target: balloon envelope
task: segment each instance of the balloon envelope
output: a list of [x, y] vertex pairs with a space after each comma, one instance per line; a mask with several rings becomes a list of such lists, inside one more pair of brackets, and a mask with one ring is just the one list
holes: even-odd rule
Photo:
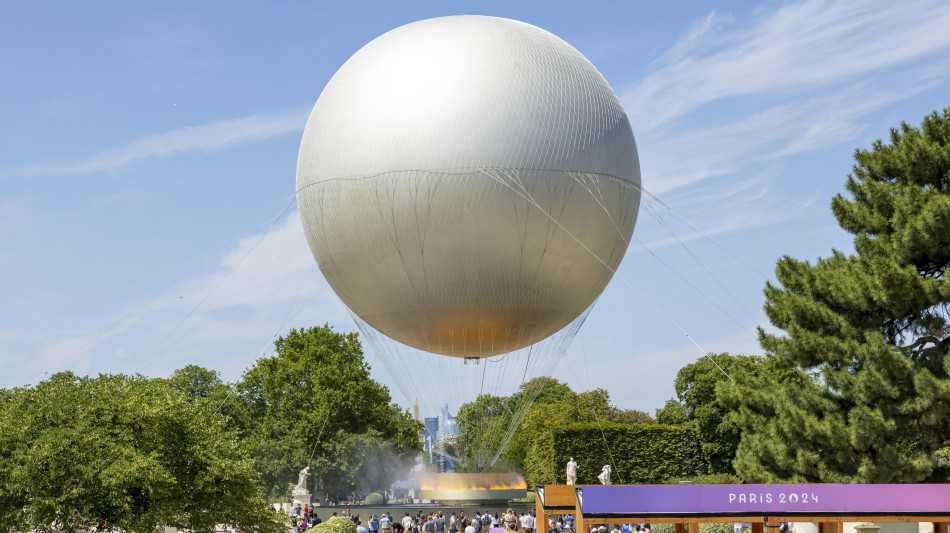
[[513, 20], [478, 16], [454, 16], [421, 21], [392, 30], [364, 46], [338, 70], [319, 97], [305, 129], [298, 160], [297, 193], [299, 212], [311, 251], [331, 287], [354, 313], [391, 339], [422, 350], [457, 357], [486, 357], [526, 347], [565, 327], [597, 299], [621, 261], [634, 228], [640, 197], [640, 171], [633, 133], [619, 100], [595, 67], [570, 45], [542, 29]]

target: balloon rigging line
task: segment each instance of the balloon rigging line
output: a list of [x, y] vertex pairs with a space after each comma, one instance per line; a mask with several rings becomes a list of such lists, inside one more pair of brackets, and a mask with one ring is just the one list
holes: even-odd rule
[[648, 198], [657, 203], [683, 222], [692, 230], [749, 269], [766, 280], [770, 278], [764, 274], [730, 250], [693, 225], [686, 217], [680, 214], [654, 194], [650, 193], [647, 189], [640, 187], [640, 189]]
[[[533, 389], [525, 390], [519, 403], [513, 411], [508, 427], [491, 463], [490, 468], [495, 464], [530, 408], [543, 388], [543, 384], [535, 382]], [[541, 375], [550, 375], [558, 363], [566, 354], [566, 349], [582, 325], [593, 306], [592, 304], [563, 331], [558, 333], [552, 342], [554, 355], [549, 361], [548, 366]]]
[[755, 336], [750, 329], [749, 329], [711, 298], [702, 291], [684, 276], [675, 270], [658, 256], [639, 239], [633, 236], [632, 240], [640, 246], [645, 251], [658, 262], [665, 267], [677, 277], [685, 284], [692, 289], [738, 326], [749, 334]]
[[[294, 319], [315, 299], [326, 289], [328, 285], [324, 284], [319, 291], [315, 294], [288, 319], [288, 316], [296, 303], [297, 297], [294, 298], [281, 324], [276, 331], [266, 342], [263, 348], [259, 351], [262, 356], [266, 355], [266, 350], [287, 324]], [[310, 274], [316, 265], [312, 265], [300, 286], [297, 292], [298, 297]], [[235, 388], [231, 387], [228, 394], [215, 411], [216, 414], [228, 399], [232, 396]]]
[[[484, 388], [485, 376], [487, 369], [487, 363], [482, 366], [482, 372], [481, 383], [478, 396], [477, 395], [476, 400], [484, 395]], [[478, 425], [480, 429], [480, 436], [484, 437], [485, 432], [484, 431], [483, 423], [484, 417], [484, 409], [479, 414], [479, 420]], [[479, 471], [484, 464], [481, 455], [478, 460], [479, 462], [478, 466]], [[481, 449], [481, 442], [478, 447]]]
[[[226, 402], [233, 394], [236, 389], [233, 385], [229, 389], [229, 393], [216, 409], [213, 414], [216, 414], [223, 406]], [[264, 344], [266, 345], [259, 351], [263, 354], [265, 352], [273, 337]]]
[[[636, 237], [627, 238], [608, 209], [603, 198], [602, 192], [598, 187], [595, 196], [595, 191], [581, 181], [582, 174], [570, 173], [571, 177], [586, 190], [595, 203], [599, 205], [613, 225], [618, 236], [628, 247], [632, 239], [636, 243], [664, 267], [675, 275], [683, 282], [746, 332], [753, 336], [755, 335], [727, 311], [681, 274], [664, 261]], [[647, 210], [653, 217], [687, 252], [695, 261], [717, 284], [754, 323], [755, 319], [745, 309], [732, 294], [692, 251], [672, 230], [651, 206], [646, 206]], [[643, 186], [629, 185], [624, 185], [622, 180], [617, 180], [630, 190], [636, 191], [638, 195], [644, 191]]]
[[324, 420], [317, 438], [313, 447], [309, 458], [306, 466], [310, 466], [317, 447], [322, 437], [325, 428], [328, 421], [331, 410], [332, 409], [328, 408], [327, 413]]
[[[612, 469], [616, 468], [617, 464], [613, 456], [607, 439], [603, 430], [603, 424], [601, 418], [597, 412], [593, 408], [591, 412], [597, 423], [609, 457]], [[572, 373], [576, 376], [578, 375], [569, 361], [566, 361]], [[622, 481], [620, 477], [618, 471], [618, 481]], [[584, 357], [586, 368], [586, 354], [585, 352]], [[590, 382], [587, 387], [591, 387]]]
[[[36, 382], [56, 368], [61, 368], [65, 363], [95, 344], [116, 328], [127, 319], [134, 315], [178, 283], [202, 264], [209, 258], [216, 255], [231, 245], [234, 240], [229, 240], [211, 252], [207, 253], [173, 280], [130, 311], [126, 313], [96, 336], [49, 367], [42, 373], [28, 383], [27, 387], [31, 386]], [[264, 218], [269, 220], [271, 214], [281, 209], [286, 210], [283, 204], [288, 203], [292, 206], [295, 195], [290, 195], [265, 214]], [[255, 229], [267, 226], [273, 227], [274, 222], [267, 222], [259, 225]], [[286, 213], [278, 215], [277, 220], [283, 217]]]
[[[512, 437], [543, 388], [543, 384], [537, 384], [529, 399], [525, 401], [515, 412], [504, 437], [489, 467], [492, 468], [496, 463], [504, 449]], [[575, 320], [569, 327], [574, 333], [570, 335], [565, 335], [565, 339], [560, 340], [564, 344], [563, 349], [557, 350], [553, 359], [549, 364], [549, 368], [547, 373], [551, 373], [557, 365], [566, 355], [566, 351], [568, 346], [582, 326], [594, 304], [592, 304], [581, 316], [579, 321]]]
[[[749, 319], [755, 322], [756, 320], [725, 285], [721, 281], [694, 253], [672, 230], [663, 218], [653, 207], [648, 205], [647, 211], [658, 224], [665, 229], [668, 234], [679, 243], [679, 244], [709, 276]], [[699, 291], [697, 287], [694, 289], [708, 300], [710, 299]], [[722, 312], [738, 323], [735, 319], [728, 315], [724, 310], [720, 308]], [[740, 324], [741, 327], [751, 334], [749, 330]], [[641, 247], [647, 248], [644, 243], [640, 242]], [[672, 271], [672, 268], [668, 267], [667, 268]]]
[[[644, 192], [648, 194], [646, 209], [656, 222], [669, 233], [671, 237], [679, 243], [693, 259], [713, 280], [737, 306], [745, 314], [755, 323], [755, 319], [735, 297], [678, 236], [653, 207], [649, 203], [660, 200], [638, 185], [626, 184], [622, 179], [617, 182], [640, 195]], [[681, 274], [661, 259], [638, 239], [632, 237], [638, 245], [646, 251], [663, 266], [679, 278], [688, 286], [714, 306], [724, 315], [748, 333], [754, 336], [752, 332], [697, 287], [690, 282]], [[606, 204], [601, 190], [597, 188], [596, 192], [582, 181], [583, 173], [569, 173], [574, 180], [586, 190], [595, 203], [599, 205], [613, 225], [618, 236], [629, 246], [630, 242], [615, 221]], [[663, 206], [672, 211], [670, 207], [660, 202]]]
[[[590, 254], [635, 292], [669, 322], [682, 332], [702, 353], [703, 355], [708, 356], [708, 352], [700, 346], [696, 340], [691, 337], [687, 331], [668, 315], [664, 312], [651, 300], [629, 282], [625, 277], [618, 273], [616, 269], [610, 266], [559, 222], [549, 215], [526, 191], [522, 194], [490, 172], [484, 171], [486, 175], [504, 185], [523, 198], [547, 216], [561, 229]], [[716, 366], [734, 383], [736, 382], [717, 364]]]
[[[254, 244], [242, 258], [223, 276], [219, 280], [169, 333], [165, 337], [159, 344], [139, 365], [136, 370], [141, 371], [155, 358], [161, 354], [162, 347], [169, 339], [225, 281], [235, 272], [238, 267], [269, 234], [264, 236]], [[300, 243], [294, 241], [264, 267], [231, 293], [221, 304], [221, 307], [229, 303], [238, 293], [249, 285], [275, 264], [288, 252]], [[186, 332], [165, 348], [166, 352], [175, 346], [193, 332], [209, 318], [210, 314], [205, 314]]]
[[[492, 179], [511, 190], [529, 202], [530, 205], [542, 211], [549, 220], [549, 226], [552, 222], [553, 225], [565, 231], [568, 235], [585, 249], [585, 250], [617, 276], [644, 300], [654, 308], [658, 313], [675, 326], [702, 352], [704, 356], [709, 357], [709, 355], [688, 332], [634, 286], [614, 269], [610, 268], [600, 257], [584, 244], [558, 221], [550, 212], [546, 211], [534, 200], [520, 181], [517, 176], [507, 176], [512, 180], [520, 184], [525, 193], [523, 194], [516, 190], [508, 183], [501, 181], [499, 177], [493, 175], [487, 171], [483, 171], [483, 174], [488, 176]], [[745, 313], [751, 317], [736, 299], [715, 276], [698, 258], [686, 244], [677, 236], [659, 213], [649, 205], [650, 200], [654, 200], [660, 205], [668, 210], [678, 217], [682, 219], [692, 228], [698, 233], [737, 260], [747, 266], [750, 266], [727, 249], [706, 235], [699, 231], [683, 217], [674, 211], [667, 205], [646, 190], [639, 188], [639, 192], [646, 193], [648, 202], [646, 206], [647, 210], [654, 218], [687, 252], [714, 280]], [[700, 294], [717, 308], [721, 312], [739, 325], [740, 327], [748, 332], [748, 330], [732, 316], [681, 275], [674, 270], [651, 251], [638, 239], [636, 242], [668, 269], [672, 271], [694, 290]], [[507, 370], [509, 362], [508, 359], [511, 353], [507, 353], [496, 359], [487, 358], [483, 361], [482, 376], [480, 383], [478, 396], [484, 396], [487, 367], [487, 363], [492, 363], [501, 364], [504, 370], [502, 372], [502, 378], [509, 377]], [[603, 191], [599, 189], [595, 191], [585, 185], [575, 175], [575, 180], [587, 189], [596, 202], [606, 211], [608, 216], [610, 216], [609, 210], [606, 209], [605, 201], [603, 197]], [[492, 433], [480, 435], [480, 439], [489, 443], [494, 442], [501, 426], [498, 424], [494, 424], [489, 429]], [[438, 379], [439, 376], [444, 377], [448, 372], [445, 371], [446, 363], [442, 359], [436, 358], [437, 364], [443, 371], [439, 373], [434, 381], [442, 386], [444, 379]], [[541, 388], [535, 390], [529, 387], [521, 397], [526, 400], [536, 397]], [[396, 376], [399, 374], [393, 371], [394, 369], [390, 363], [389, 358], [384, 355], [381, 359], [392, 375]], [[407, 401], [411, 401], [412, 397], [397, 379], [397, 385], [402, 389]], [[422, 217], [428, 222], [431, 211], [431, 206], [429, 204]], [[735, 381], [710, 357], [714, 365], [734, 383]], [[415, 211], [417, 231], [419, 230], [419, 221], [420, 217], [418, 204]], [[468, 386], [468, 380], [462, 382], [463, 387], [451, 386], [450, 389], [454, 391]], [[512, 421], [515, 430], [520, 422], [520, 417], [515, 416]], [[527, 378], [527, 363], [525, 371], [522, 375], [522, 384]], [[394, 236], [391, 232], [389, 236], [393, 244], [398, 246], [398, 241], [393, 240]], [[410, 276], [409, 280], [418, 293], [419, 289]], [[403, 259], [403, 267], [406, 273], [409, 277], [408, 269]], [[549, 233], [548, 239], [545, 240], [545, 248], [553, 235]], [[507, 441], [506, 438], [498, 452], [502, 451]], [[395, 187], [389, 195], [393, 196], [397, 193]], [[457, 385], [457, 381], [453, 380], [448, 382], [453, 385]], [[428, 295], [428, 284], [424, 284], [425, 290]], [[424, 367], [431, 370], [432, 365], [424, 365]], [[379, 201], [380, 199], [377, 193], [377, 206], [380, 206]], [[484, 466], [484, 459], [480, 459], [479, 462]], [[484, 452], [480, 452], [478, 456], [483, 457]], [[396, 212], [392, 211], [389, 215], [394, 216]], [[520, 406], [515, 409], [516, 412], [520, 411]], [[430, 191], [429, 200], [431, 205], [431, 191]], [[448, 394], [443, 393], [443, 397], [448, 397]], [[588, 381], [590, 381], [589, 372], [588, 368]], [[418, 183], [415, 191], [418, 193]], [[618, 229], [616, 223], [614, 222], [614, 226]], [[585, 365], [586, 363], [586, 351], [585, 353]], [[399, 186], [394, 183], [393, 187]], [[514, 423], [516, 419], [519, 423]], [[525, 245], [523, 240], [522, 247]], [[497, 454], [495, 460], [497, 460]]]
[[[564, 334], [560, 334], [552, 340], [554, 356], [549, 360], [548, 366], [542, 374], [547, 375], [551, 374], [558, 363], [566, 354], [567, 348], [586, 319], [593, 307], [593, 303], [576, 319], [570, 324]], [[523, 398], [513, 413], [511, 422], [491, 464], [493, 466], [519, 426], [544, 386], [542, 383], [535, 383], [533, 390], [525, 390]]]
[[281, 331], [288, 321], [288, 318], [296, 303], [307, 281], [312, 273], [316, 268], [316, 263], [311, 263], [310, 267], [307, 271], [307, 273], [297, 290], [295, 295], [277, 331]]
[[[595, 414], [595, 420], [597, 420], [599, 428], [611, 461], [612, 467], [617, 469], [617, 477], [621, 484], [623, 484], [619, 468], [617, 468], [617, 464], [612, 454], [608, 439], [607, 440], [603, 428], [603, 424], [601, 418]], [[583, 332], [580, 332], [581, 338], [582, 351], [586, 374], [588, 382], [588, 390], [592, 389], [592, 382], [590, 376], [587, 354], [586, 349], [586, 345], [584, 341]]]

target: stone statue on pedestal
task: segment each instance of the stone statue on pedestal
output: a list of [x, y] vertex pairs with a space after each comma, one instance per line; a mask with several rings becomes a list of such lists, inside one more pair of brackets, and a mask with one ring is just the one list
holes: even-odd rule
[[599, 481], [604, 485], [609, 485], [612, 483], [610, 482], [611, 466], [609, 465], [604, 465], [602, 472], [598, 476]]
[[577, 472], [578, 466], [573, 457], [572, 456], [567, 464], [566, 474], [567, 476], [567, 484], [572, 485], [576, 484]]
[[309, 475], [309, 471], [310, 467], [308, 466], [299, 472], [298, 481], [292, 490], [292, 494], [296, 495], [301, 494], [310, 494], [307, 488], [307, 480]]

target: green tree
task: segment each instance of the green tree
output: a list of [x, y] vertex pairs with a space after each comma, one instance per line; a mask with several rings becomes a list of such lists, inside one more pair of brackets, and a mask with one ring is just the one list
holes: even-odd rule
[[530, 436], [523, 474], [529, 486], [557, 482], [557, 473], [560, 466], [556, 464], [553, 433], [556, 429], [563, 426], [580, 423], [603, 423], [613, 408], [610, 403], [608, 393], [601, 388], [590, 391], [563, 395], [559, 400], [548, 404], [538, 405], [527, 414], [523, 423], [524, 432]]
[[664, 406], [656, 411], [655, 418], [657, 424], [679, 426], [687, 424], [689, 420], [685, 406], [681, 402], [674, 398], [670, 398], [664, 405]]
[[287, 495], [301, 468], [310, 464], [313, 478], [330, 494], [346, 494], [352, 491], [387, 487], [399, 472], [409, 466], [421, 449], [417, 431], [423, 427], [392, 402], [387, 388], [370, 378], [369, 367], [364, 360], [357, 333], [336, 333], [328, 325], [302, 330], [293, 330], [275, 342], [276, 356], [259, 359], [234, 387], [239, 401], [229, 402], [231, 416], [244, 435], [243, 443], [249, 448], [267, 494], [274, 497]]
[[63, 529], [70, 531], [94, 526], [102, 530], [155, 531], [160, 525], [210, 533], [216, 523], [240, 523], [245, 531], [269, 533], [282, 528], [274, 513], [267, 512], [251, 463], [223, 417], [215, 413], [209, 404], [191, 402], [183, 393], [169, 386], [167, 381], [119, 375], [101, 375], [97, 378], [79, 377], [67, 372], [58, 374], [32, 388], [12, 389], [0, 397], [0, 531], [16, 531]]
[[[567, 385], [553, 378], [541, 376], [526, 381], [510, 396], [505, 397], [482, 395], [460, 408], [456, 420], [460, 428], [460, 434], [455, 449], [461, 453], [462, 470], [476, 472], [486, 468], [504, 443], [501, 459], [494, 469], [498, 471], [523, 470], [530, 439], [519, 422], [531, 409], [557, 401], [564, 396], [574, 394]], [[504, 441], [510, 430], [512, 436], [505, 445]]]
[[696, 362], [685, 366], [678, 371], [674, 386], [678, 398], [689, 425], [700, 443], [703, 454], [708, 462], [710, 474], [734, 474], [732, 465], [740, 439], [740, 428], [731, 413], [727, 398], [731, 388], [737, 384], [757, 382], [802, 386], [810, 382], [804, 373], [775, 367], [768, 358], [721, 353], [702, 356]]
[[219, 398], [223, 400], [228, 393], [228, 388], [220, 379], [219, 372], [192, 364], [176, 370], [168, 380], [169, 384], [174, 388], [182, 392], [193, 401], [210, 398]]
[[511, 405], [507, 397], [501, 397], [488, 394], [478, 395], [474, 401], [462, 405], [455, 418], [460, 430], [455, 448], [460, 454], [458, 471], [477, 472], [486, 467], [500, 443], [512, 416]]
[[[462, 471], [479, 471], [487, 469], [500, 447], [504, 446], [498, 463], [492, 469], [496, 471], [518, 471], [524, 473], [536, 468], [550, 457], [549, 446], [537, 447], [538, 439], [537, 429], [542, 417], [538, 412], [551, 413], [550, 405], [569, 406], [569, 412], [581, 417], [577, 419], [560, 416], [555, 418], [562, 423], [574, 423], [579, 421], [621, 424], [653, 423], [653, 418], [643, 411], [620, 409], [610, 404], [608, 394], [602, 390], [591, 391], [580, 396], [563, 383], [552, 377], [536, 377], [521, 384], [516, 392], [506, 397], [483, 395], [462, 406], [456, 419], [461, 430], [457, 445], [452, 449], [461, 452]], [[527, 464], [534, 453], [533, 467]], [[505, 444], [505, 439], [510, 432], [511, 438]]]
[[870, 150], [857, 150], [853, 170], [845, 185], [849, 195], [837, 195], [831, 208], [841, 227], [854, 235], [854, 254], [833, 251], [831, 256], [811, 263], [784, 256], [775, 268], [778, 285], [766, 284], [766, 315], [783, 334], [760, 333], [761, 344], [778, 365], [814, 373], [820, 380], [820, 387], [783, 387], [763, 382], [730, 396], [744, 432], [735, 464], [738, 475], [750, 481], [849, 482], [917, 482], [934, 478], [934, 450], [945, 446], [950, 433], [950, 382], [948, 378], [950, 330], [947, 323], [950, 285], [946, 270], [950, 264], [950, 111], [928, 115], [918, 129], [905, 123], [891, 132], [890, 143], [875, 142]]

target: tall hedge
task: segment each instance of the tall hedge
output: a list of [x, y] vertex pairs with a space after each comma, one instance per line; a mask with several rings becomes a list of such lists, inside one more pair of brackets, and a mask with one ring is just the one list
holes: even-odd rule
[[654, 424], [616, 425], [578, 424], [556, 428], [553, 432], [553, 440], [557, 479], [558, 483], [566, 483], [566, 472], [564, 466], [572, 456], [578, 464], [578, 484], [597, 484], [603, 465], [612, 464], [611, 482], [618, 484], [658, 484], [673, 480], [707, 474], [708, 466], [697, 440], [691, 431], [680, 427]]

